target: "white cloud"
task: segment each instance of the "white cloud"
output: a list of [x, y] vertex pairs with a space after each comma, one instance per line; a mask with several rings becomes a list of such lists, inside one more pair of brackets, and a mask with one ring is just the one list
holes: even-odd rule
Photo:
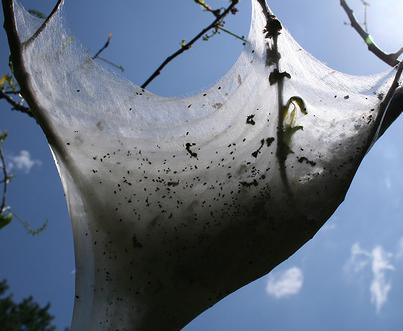
[[26, 150], [21, 150], [18, 155], [10, 157], [10, 162], [9, 166], [10, 170], [14, 168], [16, 168], [26, 173], [29, 173], [34, 166], [39, 166], [43, 163], [39, 160], [36, 160], [31, 158], [30, 152]]
[[382, 246], [379, 245], [375, 247], [370, 251], [362, 249], [358, 243], [352, 245], [350, 258], [349, 259], [345, 266], [345, 270], [350, 274], [354, 274], [363, 271], [367, 266], [371, 266], [372, 278], [369, 288], [371, 299], [371, 303], [375, 305], [377, 313], [380, 311], [387, 301], [389, 293], [392, 288], [391, 282], [387, 280], [386, 273], [395, 269], [391, 262], [394, 255], [391, 253], [385, 251]]
[[360, 271], [366, 267], [369, 263], [370, 262], [371, 254], [360, 247], [359, 243], [354, 243], [351, 248], [351, 254], [349, 259], [344, 268], [347, 273], [350, 274], [356, 273]]
[[386, 271], [390, 270], [394, 270], [394, 266], [389, 262], [393, 256], [393, 254], [384, 251], [384, 249], [380, 246], [376, 246], [372, 251], [372, 269], [373, 277], [370, 288], [371, 296], [371, 301], [376, 307], [377, 312], [379, 312], [388, 299], [388, 295], [391, 289], [391, 283], [386, 280]]
[[266, 292], [270, 295], [278, 299], [287, 297], [298, 294], [302, 288], [303, 284], [303, 273], [301, 269], [297, 267], [293, 267], [288, 269], [281, 273], [269, 275], [267, 284], [266, 288]]
[[334, 222], [329, 222], [325, 224], [322, 228], [322, 232], [328, 232], [336, 229], [337, 226], [336, 225]]

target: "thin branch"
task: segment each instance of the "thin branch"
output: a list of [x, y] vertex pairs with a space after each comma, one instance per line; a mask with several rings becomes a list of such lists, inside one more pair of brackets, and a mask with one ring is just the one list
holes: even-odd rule
[[30, 235], [34, 236], [39, 234], [44, 231], [47, 227], [48, 226], [48, 222], [46, 219], [43, 224], [36, 228], [34, 228], [26, 221], [19, 216], [14, 212], [13, 211], [13, 215], [20, 223]]
[[97, 58], [98, 58], [98, 57], [109, 45], [112, 38], [112, 34], [111, 31], [108, 35], [107, 39], [105, 43], [95, 54], [92, 58], [93, 60]]
[[266, 0], [257, 0], [257, 1], [260, 5], [265, 16], [267, 21], [269, 20], [272, 15], [273, 17], [273, 14], [269, 9], [266, 3]]
[[381, 127], [379, 131], [378, 137], [382, 136], [383, 134], [388, 128], [400, 115], [403, 110], [403, 87], [400, 87], [396, 89], [396, 90], [393, 97], [390, 102], [386, 112], [382, 121]]
[[212, 9], [209, 5], [204, 2], [200, 0], [193, 0], [207, 11], [211, 13], [216, 17], [219, 17], [220, 13], [223, 8], [219, 9]]
[[398, 66], [396, 74], [393, 82], [387, 94], [384, 99], [380, 105], [380, 106], [382, 110], [387, 108], [395, 93], [395, 92], [399, 86], [399, 82], [402, 75], [403, 69], [403, 62], [400, 62]]
[[0, 214], [2, 214], [6, 208], [6, 198], [7, 194], [8, 180], [9, 176], [7, 170], [6, 162], [3, 153], [2, 147], [0, 144], [0, 159], [2, 171], [2, 173], [4, 180], [2, 180], [3, 188], [2, 192], [2, 196], [0, 208]]
[[124, 71], [124, 67], [121, 65], [119, 65], [107, 59], [100, 56], [98, 56], [97, 59], [102, 61], [118, 69], [123, 72]]
[[141, 86], [144, 90], [156, 77], [160, 75], [162, 69], [178, 56], [186, 51], [190, 49], [191, 46], [211, 29], [215, 28], [218, 23], [238, 4], [239, 0], [231, 0], [231, 4], [219, 15], [216, 18], [213, 22], [206, 27], [187, 43], [186, 43], [179, 49], [166, 58], [161, 64], [151, 75]]
[[105, 43], [95, 54], [92, 58], [93, 60], [97, 59], [102, 61], [122, 71], [122, 72], [124, 71], [124, 67], [113, 62], [107, 59], [100, 56], [100, 55], [105, 49], [109, 47], [112, 37], [112, 33], [109, 33], [107, 39]]
[[361, 0], [362, 3], [364, 7], [364, 20], [363, 24], [366, 32], [370, 31], [368, 29], [368, 22], [367, 18], [368, 8], [370, 5], [367, 1], [363, 0]]
[[245, 38], [242, 36], [240, 36], [226, 29], [219, 25], [217, 28], [218, 29], [238, 39], [244, 42], [246, 42]]
[[5, 91], [1, 91], [5, 94], [10, 95], [20, 95], [21, 93], [21, 91], [19, 90], [13, 91], [15, 90], [3, 90]]
[[64, 2], [64, 0], [58, 0], [52, 11], [39, 28], [28, 40], [23, 43], [23, 47], [25, 47], [27, 46], [35, 40], [43, 31], [46, 28], [50, 21], [60, 9], [62, 6]]
[[[368, 46], [368, 49], [373, 53], [380, 59], [389, 65], [393, 67], [397, 66], [400, 61], [398, 60], [399, 56], [403, 53], [403, 48], [398, 51], [397, 53], [387, 54], [376, 45], [372, 38], [370, 34], [364, 30], [362, 26], [360, 25], [355, 17], [352, 9], [350, 8], [345, 0], [340, 0], [340, 4], [345, 11], [350, 21], [351, 26], [355, 29]], [[260, 1], [262, 0], [257, 0]]]
[[403, 88], [399, 86], [399, 82], [402, 76], [403, 68], [403, 60], [399, 65], [394, 79], [390, 88], [389, 89], [387, 94], [381, 103], [379, 108], [381, 113], [380, 120], [380, 127], [377, 134], [377, 137], [380, 137], [397, 117], [399, 116], [403, 109]]
[[19, 111], [26, 114], [32, 118], [35, 118], [29, 108], [22, 105], [17, 102], [7, 94], [4, 91], [0, 90], [0, 99], [5, 99], [12, 107], [12, 109]]

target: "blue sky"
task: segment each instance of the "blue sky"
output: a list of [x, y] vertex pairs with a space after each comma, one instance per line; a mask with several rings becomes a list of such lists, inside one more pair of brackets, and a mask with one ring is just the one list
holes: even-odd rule
[[[401, 140], [403, 124], [399, 119], [378, 142], [366, 157], [354, 179], [345, 201], [319, 233], [293, 256], [279, 266], [270, 274], [233, 293], [189, 324], [185, 330], [389, 330], [400, 330], [403, 326], [403, 206], [402, 201], [403, 185]], [[19, 113], [11, 112], [5, 102], [0, 102], [0, 130], [6, 129], [10, 133], [5, 147], [15, 178], [10, 187], [9, 202], [15, 213], [35, 227], [48, 220], [48, 228], [38, 236], [31, 237], [17, 221], [0, 231], [0, 278], [7, 278], [16, 298], [32, 295], [42, 303], [51, 302], [57, 325], [61, 329], [69, 324], [72, 311], [74, 288], [74, 261], [72, 235], [61, 184], [43, 134], [34, 121]], [[138, 84], [142, 83], [158, 64], [179, 45], [182, 39], [188, 40], [212, 19], [190, 0], [150, 1], [66, 1], [65, 11], [67, 25], [90, 51], [95, 52], [104, 42], [108, 32], [113, 32], [113, 41], [103, 56], [124, 66], [124, 76]], [[386, 70], [386, 66], [369, 53], [354, 31], [343, 23], [346, 19], [338, 1], [294, 0], [273, 0], [268, 3], [300, 44], [315, 56], [335, 69], [352, 74], [368, 74]], [[191, 94], [212, 84], [232, 66], [241, 50], [241, 43], [223, 34], [207, 42], [201, 42], [170, 66], [150, 87], [153, 92], [163, 95], [182, 95]], [[403, 12], [403, 5], [400, 0], [373, 1], [369, 13], [369, 27], [377, 42], [388, 51], [394, 51], [401, 47], [403, 36], [400, 19]], [[241, 0], [238, 14], [227, 19], [227, 27], [240, 34], [247, 34], [249, 24], [250, 4], [248, 0]], [[6, 71], [8, 54], [4, 32], [0, 31], [0, 63], [1, 73]], [[39, 1], [22, 1], [29, 8], [35, 8], [46, 12], [51, 8], [52, 0]], [[359, 15], [362, 11], [359, 0], [349, 0]], [[215, 0], [210, 5], [226, 5], [226, 1]]]

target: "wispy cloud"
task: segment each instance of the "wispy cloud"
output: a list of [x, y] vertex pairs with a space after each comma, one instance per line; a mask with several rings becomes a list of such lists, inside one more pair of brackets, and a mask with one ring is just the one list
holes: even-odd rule
[[275, 274], [270, 274], [267, 281], [266, 291], [269, 295], [274, 297], [278, 299], [287, 297], [298, 294], [302, 288], [304, 279], [302, 270], [297, 267], [293, 267], [288, 269], [283, 272]]
[[349, 274], [351, 274], [356, 273], [364, 269], [369, 263], [371, 259], [371, 253], [367, 251], [362, 249], [359, 243], [354, 243], [351, 248], [351, 252], [350, 257], [346, 264], [345, 263], [344, 270]]
[[336, 225], [334, 222], [329, 223], [329, 220], [328, 223], [325, 224], [321, 229], [322, 232], [329, 232], [336, 229], [337, 226]]
[[391, 282], [387, 278], [387, 272], [395, 270], [395, 268], [391, 262], [394, 256], [392, 253], [385, 251], [383, 247], [379, 245], [375, 246], [371, 251], [362, 249], [359, 243], [356, 243], [352, 245], [350, 257], [345, 266], [345, 271], [351, 274], [362, 272], [367, 266], [371, 268], [372, 278], [369, 288], [371, 299], [371, 303], [375, 305], [377, 313], [380, 311], [387, 301], [389, 293], [392, 288]]
[[33, 159], [31, 156], [29, 151], [25, 150], [21, 150], [18, 155], [14, 156], [12, 156], [8, 159], [10, 160], [9, 165], [10, 170], [14, 168], [15, 168], [22, 171], [26, 173], [29, 173], [34, 166], [39, 166], [43, 163], [39, 160]]
[[391, 289], [391, 283], [386, 280], [386, 271], [390, 270], [394, 270], [394, 266], [392, 265], [390, 261], [393, 256], [393, 254], [387, 252], [380, 246], [376, 246], [372, 251], [372, 269], [373, 277], [370, 288], [371, 296], [371, 301], [376, 307], [378, 313], [387, 301], [388, 295]]

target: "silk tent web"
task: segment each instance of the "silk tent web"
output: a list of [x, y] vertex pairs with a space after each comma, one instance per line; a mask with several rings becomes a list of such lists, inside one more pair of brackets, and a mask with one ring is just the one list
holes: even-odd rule
[[61, 6], [44, 27], [42, 20], [32, 16], [17, 2], [12, 3], [17, 36], [23, 46], [14, 56], [19, 57], [26, 76], [16, 76], [28, 95], [27, 99], [47, 137], [62, 179], [73, 227], [76, 261], [76, 288], [73, 330], [143, 330], [179, 328], [226, 295], [266, 273], [288, 257], [315, 234], [342, 201], [358, 165], [374, 141], [381, 122], [380, 101], [390, 87], [395, 71], [364, 77], [350, 76], [328, 68], [303, 49], [284, 28], [275, 42], [263, 32], [267, 22], [259, 2], [252, 0], [252, 18], [248, 41], [238, 60], [227, 74], [209, 89], [191, 97], [179, 98], [160, 97], [129, 82], [95, 62], [65, 27]]

